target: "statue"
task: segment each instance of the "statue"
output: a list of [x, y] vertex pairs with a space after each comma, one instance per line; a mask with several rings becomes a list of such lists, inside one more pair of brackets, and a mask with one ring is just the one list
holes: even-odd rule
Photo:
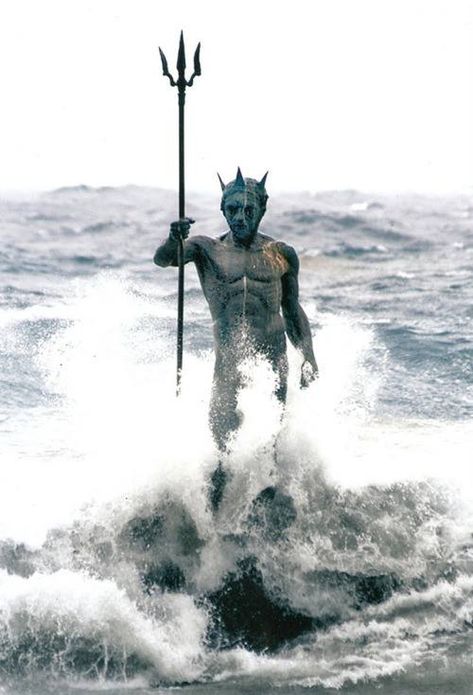
[[[193, 261], [196, 266], [204, 295], [209, 305], [214, 331], [215, 363], [209, 421], [212, 434], [218, 448], [222, 453], [227, 451], [229, 439], [241, 424], [241, 416], [237, 408], [238, 393], [243, 381], [239, 367], [244, 359], [253, 351], [267, 358], [276, 374], [276, 396], [284, 404], [286, 399], [288, 366], [286, 351], [286, 335], [303, 357], [300, 381], [301, 388], [307, 387], [319, 374], [313, 350], [311, 332], [307, 317], [299, 303], [298, 290], [299, 261], [295, 250], [290, 246], [258, 232], [259, 225], [265, 212], [268, 197], [265, 187], [267, 173], [259, 182], [250, 178], [244, 178], [239, 168], [235, 180], [226, 185], [219, 176], [222, 192], [221, 209], [230, 229], [218, 238], [199, 236], [188, 237], [192, 220], [185, 218], [172, 223], [168, 239], [159, 246], [153, 260], [160, 267], [177, 266], [177, 239], [181, 236], [184, 240], [184, 263]], [[214, 508], [218, 507], [225, 482], [225, 474], [220, 463], [212, 479], [213, 488], [212, 501]]]

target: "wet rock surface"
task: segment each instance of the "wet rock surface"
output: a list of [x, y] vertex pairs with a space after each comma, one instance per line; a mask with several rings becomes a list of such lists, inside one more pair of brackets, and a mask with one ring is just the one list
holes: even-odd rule
[[273, 650], [290, 640], [311, 629], [314, 623], [313, 618], [293, 610], [281, 599], [270, 595], [264, 585], [262, 573], [257, 567], [256, 558], [248, 558], [239, 563], [238, 571], [229, 574], [226, 578], [223, 586], [217, 591], [205, 596], [205, 600], [209, 605], [213, 621], [207, 637], [211, 646], [223, 648], [242, 645], [256, 651]]

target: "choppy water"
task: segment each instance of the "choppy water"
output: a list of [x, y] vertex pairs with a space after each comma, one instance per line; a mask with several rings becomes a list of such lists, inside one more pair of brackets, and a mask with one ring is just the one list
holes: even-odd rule
[[[175, 193], [138, 188], [94, 189], [79, 186], [34, 197], [0, 200], [0, 301], [0, 693], [121, 691], [158, 692], [184, 685], [188, 693], [334, 692], [361, 693], [472, 693], [473, 664], [473, 499], [471, 454], [473, 399], [473, 198], [371, 197], [352, 192], [272, 198], [262, 231], [293, 244], [301, 257], [301, 300], [313, 327], [321, 378], [304, 393], [297, 389], [299, 357], [292, 351], [289, 402], [282, 428], [278, 404], [272, 399], [272, 373], [263, 362], [248, 366], [247, 386], [239, 401], [246, 418], [228, 462], [233, 474], [220, 514], [214, 519], [207, 506], [207, 481], [218, 460], [205, 422], [212, 374], [211, 324], [194, 269], [187, 270], [186, 322], [183, 395], [178, 403], [174, 396], [176, 271], [154, 268], [150, 258], [174, 215]], [[238, 634], [267, 602], [307, 627], [266, 650]], [[195, 196], [187, 212], [196, 218], [195, 233], [219, 234], [224, 228], [217, 200]], [[234, 583], [242, 589], [232, 635], [215, 622], [214, 602]], [[255, 511], [254, 498], [270, 484], [282, 492], [273, 505]], [[238, 578], [250, 562], [253, 585], [238, 585]]]

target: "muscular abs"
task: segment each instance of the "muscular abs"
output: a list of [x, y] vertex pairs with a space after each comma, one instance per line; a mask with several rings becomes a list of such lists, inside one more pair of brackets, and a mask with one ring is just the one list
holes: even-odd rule
[[285, 334], [284, 325], [280, 312], [282, 295], [281, 278], [287, 268], [287, 262], [275, 242], [265, 239], [261, 245], [254, 249], [243, 249], [230, 244], [224, 239], [206, 239], [196, 245], [194, 259], [200, 278], [204, 294], [208, 302], [214, 325], [214, 333], [217, 360], [224, 359], [227, 351], [232, 361], [239, 361], [245, 357], [245, 351], [252, 349], [263, 353], [274, 365], [285, 351]]

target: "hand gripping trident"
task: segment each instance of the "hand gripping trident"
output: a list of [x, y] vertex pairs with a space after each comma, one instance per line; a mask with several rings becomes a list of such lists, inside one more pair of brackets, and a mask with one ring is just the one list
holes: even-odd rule
[[[179, 219], [183, 219], [185, 215], [185, 178], [184, 155], [184, 112], [186, 87], [192, 87], [195, 76], [201, 76], [200, 57], [200, 42], [197, 46], [194, 56], [194, 71], [190, 79], [186, 80], [185, 75], [186, 63], [183, 33], [181, 30], [177, 61], [178, 77], [176, 81], [169, 72], [167, 60], [161, 48], [159, 48], [162, 63], [163, 75], [168, 78], [172, 87], [178, 87], [179, 124]], [[177, 329], [177, 370], [176, 395], [179, 397], [181, 386], [183, 347], [184, 288], [184, 251], [183, 240], [179, 236], [177, 253], [178, 263], [178, 306]]]

